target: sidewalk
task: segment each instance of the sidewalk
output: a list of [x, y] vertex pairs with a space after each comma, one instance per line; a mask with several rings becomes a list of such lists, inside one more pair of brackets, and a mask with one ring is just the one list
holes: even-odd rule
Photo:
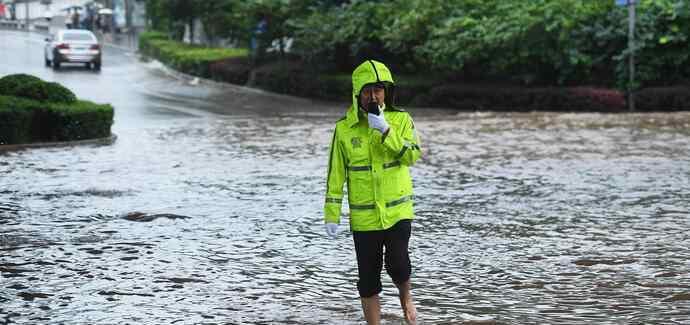
[[107, 33], [105, 34], [98, 31], [94, 32], [104, 45], [112, 46], [113, 47], [128, 51], [137, 51], [138, 47], [139, 35], [144, 30], [139, 30], [135, 28], [130, 30], [123, 33]]

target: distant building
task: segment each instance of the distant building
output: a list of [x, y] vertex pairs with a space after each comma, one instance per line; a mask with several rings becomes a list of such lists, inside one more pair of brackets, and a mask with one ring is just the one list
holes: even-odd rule
[[28, 6], [26, 2], [10, 4], [10, 1], [4, 1], [7, 9], [7, 7], [12, 7], [15, 13], [16, 19], [28, 19], [33, 20], [47, 17], [45, 12], [49, 12], [52, 17], [59, 16], [67, 16], [68, 13], [66, 8], [83, 7], [88, 3], [94, 0], [28, 0]]

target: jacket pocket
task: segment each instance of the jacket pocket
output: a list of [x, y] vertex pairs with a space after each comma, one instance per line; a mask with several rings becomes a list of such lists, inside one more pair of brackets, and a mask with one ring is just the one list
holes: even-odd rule
[[352, 166], [348, 172], [349, 174], [349, 182], [348, 191], [350, 207], [351, 210], [359, 208], [363, 210], [365, 205], [370, 205], [374, 204], [373, 197], [373, 188], [371, 172], [371, 168], [365, 169], [365, 166]]

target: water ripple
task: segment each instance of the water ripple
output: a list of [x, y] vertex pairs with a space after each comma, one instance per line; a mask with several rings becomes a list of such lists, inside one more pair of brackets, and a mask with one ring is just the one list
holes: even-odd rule
[[[1, 318], [10, 323], [134, 323], [361, 324], [362, 320], [356, 289], [356, 267], [352, 239], [343, 219], [343, 233], [335, 240], [324, 237], [321, 220], [327, 151], [335, 115], [306, 116], [197, 118], [123, 131], [114, 146], [43, 149], [0, 154], [0, 226]], [[417, 215], [412, 236], [413, 286], [422, 324], [635, 323], [681, 324], [690, 321], [690, 266], [690, 185], [690, 114], [637, 114], [465, 113], [413, 111], [422, 138], [425, 155], [414, 169]], [[401, 323], [395, 288], [384, 275], [383, 316], [385, 325]]]

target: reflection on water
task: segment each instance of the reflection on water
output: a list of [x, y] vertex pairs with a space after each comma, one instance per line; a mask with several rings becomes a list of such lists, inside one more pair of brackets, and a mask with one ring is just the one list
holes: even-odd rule
[[[348, 232], [331, 241], [322, 232], [321, 217], [327, 149], [335, 116], [307, 115], [296, 117], [234, 117], [173, 120], [142, 129], [122, 130], [115, 145], [35, 150], [0, 154], [0, 318], [10, 323], [79, 323], [362, 324], [355, 284], [356, 268], [352, 242]], [[501, 324], [555, 323], [604, 324], [677, 324], [690, 322], [690, 113], [656, 115], [432, 113], [422, 110], [413, 112], [423, 140], [425, 155], [414, 170], [417, 216], [413, 232], [414, 289], [422, 324], [452, 324], [470, 320], [494, 320]], [[383, 294], [384, 324], [401, 323], [393, 285], [387, 279]]]

